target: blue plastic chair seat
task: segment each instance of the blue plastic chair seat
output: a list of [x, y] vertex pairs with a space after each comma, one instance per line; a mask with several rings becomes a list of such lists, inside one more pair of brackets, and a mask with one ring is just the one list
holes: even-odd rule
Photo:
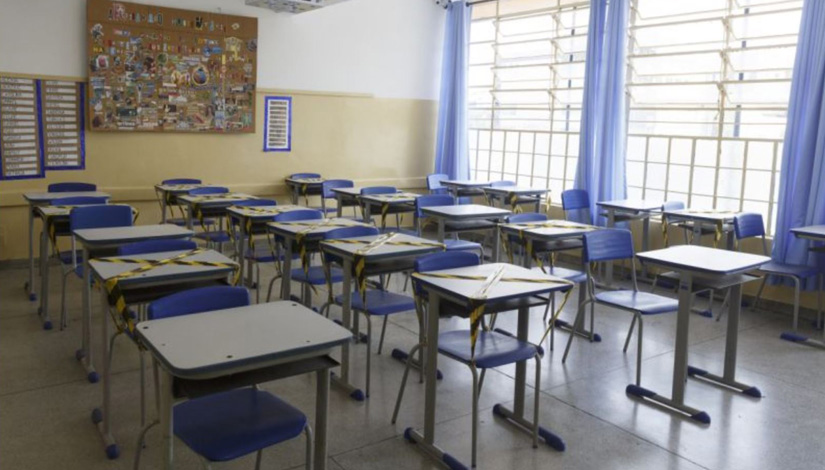
[[645, 292], [635, 292], [631, 290], [618, 290], [616, 291], [607, 291], [598, 293], [595, 297], [597, 301], [619, 308], [628, 310], [637, 311], [644, 315], [662, 314], [663, 313], [674, 312], [678, 310], [678, 300]]
[[467, 220], [465, 221], [445, 221], [445, 231], [450, 232], [454, 231], [456, 232], [465, 231], [482, 230], [495, 228], [496, 223], [485, 220]]
[[244, 388], [207, 396], [178, 404], [174, 408], [174, 434], [195, 452], [210, 461], [217, 462], [232, 460], [278, 443], [292, 439], [300, 435], [306, 427], [307, 419], [302, 412], [270, 393], [250, 388]]
[[[477, 367], [482, 369], [499, 367], [500, 366], [534, 358], [538, 352], [535, 345], [521, 341], [513, 337], [492, 331], [481, 331], [478, 336], [475, 349], [475, 363]], [[470, 330], [458, 330], [439, 334], [438, 345], [439, 352], [449, 357], [465, 363], [471, 363]]]
[[[307, 273], [305, 273], [302, 267], [291, 269], [291, 280], [296, 282], [307, 283], [313, 285], [325, 285], [326, 281], [323, 266], [310, 266]], [[330, 278], [332, 283], [339, 283], [343, 281], [343, 271], [339, 268], [332, 267], [330, 270]]]
[[226, 243], [230, 241], [230, 236], [226, 233], [222, 231], [212, 231], [210, 232], [203, 232], [197, 233], [192, 237], [194, 238], [215, 243]]
[[481, 244], [475, 242], [464, 240], [445, 239], [446, 251], [479, 251], [482, 249]]
[[800, 278], [807, 278], [815, 276], [818, 274], [817, 268], [809, 266], [780, 263], [771, 261], [761, 266], [758, 270], [770, 274], [779, 274], [788, 276], [792, 276]]
[[[366, 293], [367, 313], [371, 315], [382, 316], [403, 312], [415, 310], [415, 303], [413, 298], [408, 296], [387, 291], [372, 289], [368, 289]], [[355, 310], [364, 311], [364, 306], [360, 294], [356, 291], [352, 293], [351, 307]], [[343, 303], [343, 295], [339, 295], [335, 297], [335, 302], [339, 304]]]
[[[555, 276], [565, 280], [573, 282], [578, 284], [583, 283], [587, 280], [587, 276], [585, 272], [575, 270], [562, 267], [554, 266], [552, 267], [546, 266], [545, 270], [547, 274]], [[536, 267], [532, 269], [540, 272], [542, 268]]]
[[[58, 254], [58, 257], [61, 263], [68, 265], [72, 264], [72, 251], [63, 251]], [[84, 253], [81, 251], [77, 251], [76, 256], [76, 260], [78, 264], [82, 263], [83, 258], [82, 254]]]
[[[167, 218], [166, 221], [167, 224], [173, 224], [179, 226], [186, 226], [187, 222], [185, 218]], [[206, 226], [210, 226], [215, 224], [217, 222], [213, 219], [204, 219], [203, 223], [202, 225]], [[200, 221], [193, 221], [193, 224], [200, 224]]]

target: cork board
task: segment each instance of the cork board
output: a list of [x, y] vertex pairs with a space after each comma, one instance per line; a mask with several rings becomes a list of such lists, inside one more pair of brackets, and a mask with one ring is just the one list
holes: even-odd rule
[[252, 18], [105, 0], [87, 0], [88, 71], [88, 127], [93, 131], [208, 132], [215, 133], [253, 133], [255, 129], [255, 99], [257, 52], [257, 18]]

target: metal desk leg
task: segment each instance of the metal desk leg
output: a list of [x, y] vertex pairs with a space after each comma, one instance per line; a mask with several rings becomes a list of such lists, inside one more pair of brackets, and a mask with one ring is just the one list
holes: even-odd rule
[[104, 310], [101, 316], [101, 329], [100, 334], [102, 349], [103, 378], [102, 383], [102, 407], [93, 410], [91, 418], [102, 438], [106, 454], [109, 459], [116, 459], [119, 455], [119, 448], [111, 432], [111, 374], [109, 356], [109, 323], [108, 300], [104, 294], [103, 299]]
[[281, 296], [282, 300], [290, 300], [291, 290], [291, 269], [293, 255], [292, 250], [292, 239], [285, 237], [285, 254], [283, 262], [283, 269], [281, 281], [282, 282], [281, 289]]
[[49, 247], [49, 238], [46, 230], [41, 231], [40, 244], [40, 261], [41, 283], [41, 289], [40, 306], [38, 311], [45, 330], [50, 330], [52, 326], [49, 315]]
[[186, 225], [189, 230], [193, 230], [193, 210], [192, 205], [187, 203], [186, 206]]
[[438, 223], [437, 236], [439, 243], [444, 243], [445, 235], [445, 219], [442, 217], [438, 217]]
[[29, 244], [28, 248], [29, 262], [29, 273], [28, 282], [24, 284], [24, 289], [28, 291], [29, 301], [36, 301], [36, 295], [34, 285], [34, 271], [35, 267], [33, 242], [34, 244], [34, 219], [33, 206], [29, 203], [28, 212], [28, 226]]
[[[649, 250], [649, 243], [650, 221], [650, 215], [648, 212], [643, 218], [643, 224], [642, 247], [642, 251], [645, 252]], [[648, 272], [646, 264], [642, 264], [642, 279], [648, 279]]]
[[498, 222], [502, 222], [500, 220], [496, 220], [496, 226], [493, 231], [493, 235], [494, 239], [492, 243], [493, 245], [493, 253], [491, 254], [491, 258], [494, 262], [498, 262], [499, 258], [499, 254], [501, 250], [500, 242], [501, 238], [500, 229]]
[[160, 399], [159, 408], [159, 416], [162, 440], [162, 458], [164, 470], [173, 470], [174, 446], [173, 417], [173, 377], [162, 367], [156, 366], [159, 372], [159, 381], [158, 386], [160, 390], [159, 395]]
[[368, 201], [363, 201], [364, 221], [364, 222], [368, 224], [372, 224], [371, 203]]
[[336, 192], [337, 212], [337, 217], [340, 218], [343, 216], [343, 195], [339, 193]]
[[161, 191], [161, 207], [162, 211], [161, 216], [161, 224], [165, 224], [167, 220], [167, 208], [168, 210], [167, 201], [167, 192], [165, 191]]
[[[350, 397], [358, 401], [363, 401], [365, 398], [363, 391], [357, 388], [350, 383], [349, 377], [350, 355], [350, 342], [342, 344], [341, 363], [341, 376], [333, 376], [333, 384], [347, 392]], [[352, 311], [351, 307], [352, 297], [352, 259], [343, 258], [343, 278], [342, 287], [343, 291], [342, 314], [342, 323], [344, 328], [352, 331]]]
[[316, 376], [317, 387], [316, 392], [315, 440], [314, 459], [314, 464], [313, 468], [317, 470], [325, 470], [327, 463], [327, 435], [328, 425], [327, 421], [329, 398], [329, 388], [330, 384], [329, 377], [329, 371], [325, 369], [317, 371]]
[[[239, 250], [238, 262], [240, 271], [239, 274], [239, 285], [246, 287], [246, 275], [245, 268], [247, 249], [247, 238], [245, 222], [242, 218], [239, 219], [238, 228], [239, 238], [238, 242]], [[231, 217], [228, 221], [229, 225], [233, 223]], [[251, 272], [249, 276], [252, 280]], [[249, 263], [249, 267], [251, 268], [251, 263]]]
[[80, 360], [87, 374], [87, 378], [90, 383], [95, 383], [100, 379], [94, 367], [93, 360], [93, 355], [91, 347], [91, 323], [92, 319], [91, 304], [91, 281], [89, 261], [90, 252], [84, 245], [82, 252], [83, 274], [82, 285], [82, 341], [81, 348], [76, 353], [76, 358]]
[[[535, 424], [524, 416], [524, 410], [526, 386], [526, 360], [516, 363], [515, 387], [514, 396], [514, 405], [512, 411], [501, 404], [496, 404], [493, 409], [493, 413], [502, 418], [520, 430], [532, 436]], [[518, 319], [517, 336], [520, 341], [529, 341], [528, 335], [529, 331], [529, 307], [521, 307], [518, 311]], [[558, 451], [564, 451], [566, 447], [562, 439], [556, 434], [539, 426], [538, 433], [548, 445]], [[540, 362], [535, 367], [541, 367]]]
[[688, 344], [688, 334], [690, 318], [692, 294], [691, 290], [692, 280], [691, 274], [683, 271], [680, 275], [679, 300], [679, 309], [677, 315], [677, 324], [672, 392], [672, 398], [667, 398], [659, 395], [653, 391], [634, 384], [628, 385], [626, 389], [626, 393], [647, 402], [653, 402], [664, 406], [666, 410], [679, 413], [703, 424], [710, 424], [711, 418], [706, 412], [684, 405], [685, 384], [687, 376]]
[[[607, 289], [613, 286], [613, 261], [609, 261], [605, 263], [605, 278], [604, 282]], [[607, 228], [615, 228], [615, 210], [612, 208], [607, 208]]]
[[740, 383], [735, 380], [739, 320], [741, 308], [741, 297], [742, 285], [738, 284], [730, 288], [730, 297], [726, 338], [726, 344], [723, 376], [721, 377], [696, 367], [688, 366], [687, 371], [689, 376], [722, 386], [728, 389], [736, 390], [746, 395], [757, 398], [762, 398], [761, 392], [757, 387]]

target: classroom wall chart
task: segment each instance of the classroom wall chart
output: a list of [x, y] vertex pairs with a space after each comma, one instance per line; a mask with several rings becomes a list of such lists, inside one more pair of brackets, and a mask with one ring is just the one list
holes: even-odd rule
[[83, 169], [85, 165], [85, 83], [61, 79], [41, 79], [16, 75], [12, 76], [0, 75], [0, 168], [0, 179], [43, 178], [45, 170], [66, 170]]
[[255, 100], [257, 45], [257, 19], [253, 18], [160, 7], [107, 0], [89, 0], [87, 6], [89, 91], [88, 112], [90, 129], [96, 131], [138, 131], [252, 133], [255, 129]]
[[285, 96], [267, 96], [265, 100], [264, 148], [264, 152], [278, 151], [287, 152], [291, 151], [292, 98]]

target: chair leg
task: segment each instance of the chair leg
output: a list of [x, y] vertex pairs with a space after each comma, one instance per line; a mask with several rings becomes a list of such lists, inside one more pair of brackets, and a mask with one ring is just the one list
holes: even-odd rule
[[800, 291], [800, 279], [794, 275], [791, 279], [792, 279], [794, 283], [794, 295], [793, 318], [793, 330], [797, 332], [798, 324], [799, 305]]
[[306, 442], [306, 447], [305, 470], [312, 470], [314, 467], [314, 442], [313, 431], [310, 425], [307, 424], [304, 430]]
[[754, 300], [753, 309], [754, 310], [756, 310], [758, 306], [764, 288], [766, 284], [767, 278], [767, 276], [764, 276], [761, 283], [756, 296]]
[[589, 339], [591, 343], [595, 341], [595, 331], [594, 327], [595, 309], [595, 302], [591, 302], [590, 307], [590, 339]]
[[68, 278], [68, 274], [72, 272], [64, 273], [62, 278], [61, 311], [60, 329], [63, 330], [67, 327], [67, 318], [66, 295], [66, 287]]
[[640, 314], [636, 314], [638, 317], [639, 328], [638, 326], [637, 350], [636, 371], [636, 385], [641, 386], [642, 360], [643, 329], [643, 320]]
[[261, 302], [260, 301], [260, 290], [261, 292], [260, 283], [260, 264], [256, 262], [255, 264], [256, 270], [255, 287], [256, 293], [256, 304]]
[[384, 316], [380, 338], [380, 339], [377, 352], [378, 355], [381, 355], [383, 345], [384, 341], [386, 328], [388, 320], [388, 316]]
[[273, 277], [273, 278], [270, 282], [268, 288], [267, 298], [267, 302], [270, 302], [273, 288], [275, 281], [282, 277], [279, 275], [277, 275]]
[[260, 470], [261, 466], [262, 454], [262, 449], [259, 449], [256, 453], [256, 461], [255, 468], [256, 470]]
[[634, 315], [624, 344], [623, 350], [624, 354], [627, 351], [632, 334], [634, 330], [637, 319], [637, 315]]
[[533, 448], [538, 448], [539, 414], [540, 406], [541, 372], [541, 356], [537, 353], [535, 359], [536, 360], [535, 369], [536, 367], [535, 379], [534, 402], [533, 430]]
[[394, 409], [391, 421], [392, 425], [396, 423], [397, 418], [399, 411], [410, 369], [412, 364], [413, 358], [418, 351], [422, 348], [422, 344], [420, 343], [413, 346], [409, 352], [406, 362], [405, 370], [402, 379]]
[[371, 362], [371, 357], [372, 349], [371, 351], [372, 341], [372, 325], [371, 316], [365, 312], [364, 313], [366, 318], [367, 328], [367, 337], [366, 372], [366, 381], [365, 394], [367, 398], [370, 396]]
[[477, 445], [478, 423], [478, 409], [479, 387], [479, 382], [477, 368], [471, 364], [469, 366], [472, 373], [473, 380], [472, 413], [472, 423], [471, 446], [471, 466], [475, 469], [477, 460]]
[[570, 350], [575, 333], [580, 327], [583, 320], [584, 309], [587, 303], [593, 303], [589, 300], [581, 304], [573, 324], [573, 331], [570, 332], [564, 354], [562, 359], [562, 363], [565, 363]]
[[145, 427], [146, 417], [146, 402], [145, 379], [145, 357], [144, 352], [139, 349], [139, 359], [140, 375], [139, 373], [140, 381], [140, 408], [141, 416], [140, 420], [141, 428]]

